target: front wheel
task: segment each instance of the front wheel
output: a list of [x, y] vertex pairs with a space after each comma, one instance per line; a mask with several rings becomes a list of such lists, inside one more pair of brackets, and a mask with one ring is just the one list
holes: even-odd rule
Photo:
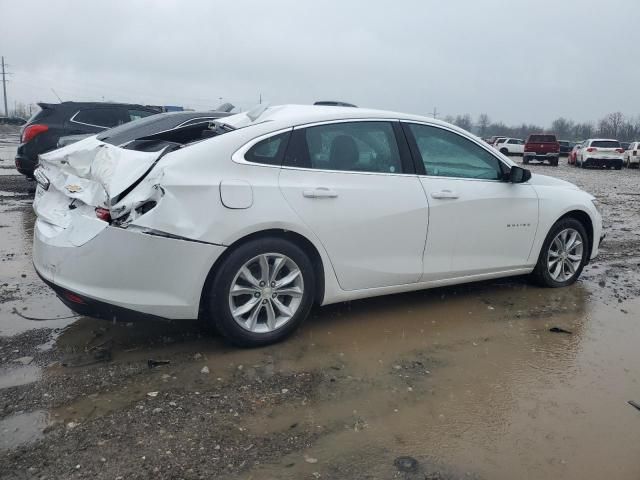
[[538, 261], [532, 275], [533, 279], [542, 286], [554, 288], [568, 286], [575, 282], [580, 275], [589, 257], [589, 241], [583, 224], [574, 218], [564, 218], [554, 224], [547, 236], [540, 252]]
[[212, 283], [209, 295], [209, 319], [229, 342], [241, 347], [256, 347], [275, 343], [285, 338], [298, 328], [308, 315], [313, 303], [315, 288], [315, 277], [312, 263], [304, 251], [295, 244], [279, 238], [268, 238], [249, 241], [232, 252], [220, 265]]

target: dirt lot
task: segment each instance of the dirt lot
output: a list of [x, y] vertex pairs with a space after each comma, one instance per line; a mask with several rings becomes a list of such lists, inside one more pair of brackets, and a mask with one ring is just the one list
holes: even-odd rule
[[[532, 164], [531, 170], [575, 182], [602, 200], [607, 236], [600, 258], [587, 267], [581, 280], [569, 289], [549, 290], [532, 287], [521, 278], [372, 299], [318, 309], [300, 331], [284, 344], [256, 350], [235, 350], [206, 335], [191, 322], [118, 324], [73, 316], [37, 278], [30, 262], [33, 215], [30, 204], [33, 186], [11, 169], [16, 136], [0, 134], [0, 478], [181, 479], [514, 479], [640, 479], [640, 412], [626, 402], [640, 399], [640, 227], [638, 171], [577, 170], [563, 163], [557, 168]], [[162, 360], [170, 363], [149, 368], [148, 360]], [[549, 332], [555, 325], [572, 333]]]

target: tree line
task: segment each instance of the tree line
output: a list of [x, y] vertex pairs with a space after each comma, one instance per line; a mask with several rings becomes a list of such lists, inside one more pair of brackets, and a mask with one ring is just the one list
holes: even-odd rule
[[640, 117], [626, 117], [620, 112], [615, 112], [607, 115], [595, 123], [591, 122], [578, 122], [562, 117], [555, 119], [549, 129], [538, 125], [524, 123], [520, 125], [510, 126], [500, 122], [492, 122], [487, 114], [483, 113], [478, 116], [477, 121], [473, 122], [471, 115], [467, 114], [454, 116], [447, 116], [444, 120], [474, 133], [483, 138], [498, 135], [525, 139], [529, 134], [538, 133], [555, 133], [559, 139], [577, 141], [596, 137], [617, 139], [621, 141], [635, 141], [640, 140]]

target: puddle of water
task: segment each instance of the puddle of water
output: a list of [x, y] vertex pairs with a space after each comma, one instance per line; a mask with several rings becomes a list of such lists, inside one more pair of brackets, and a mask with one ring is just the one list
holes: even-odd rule
[[25, 365], [27, 366], [5, 367], [0, 367], [0, 389], [24, 385], [38, 381], [41, 377], [42, 371], [40, 367], [33, 365]]
[[[490, 306], [482, 302], [483, 286], [453, 298], [416, 301], [413, 296], [352, 307], [347, 317], [339, 306], [333, 312], [341, 321], [319, 318], [301, 334], [313, 339], [314, 351], [301, 359], [302, 363], [328, 366], [337, 361], [343, 370], [337, 373], [336, 389], [328, 391], [325, 398], [302, 405], [287, 405], [246, 421], [249, 429], [257, 433], [282, 431], [297, 423], [298, 428], [326, 432], [307, 453], [319, 462], [311, 466], [296, 452], [271, 465], [254, 468], [246, 478], [301, 478], [316, 472], [331, 472], [340, 479], [347, 472], [387, 479], [394, 475], [393, 458], [409, 454], [426, 465], [434, 460], [491, 479], [532, 478], [599, 478], [636, 479], [640, 474], [640, 428], [629, 428], [639, 415], [625, 401], [640, 397], [638, 370], [640, 326], [634, 319], [640, 317], [640, 300], [625, 306], [630, 314], [588, 302], [586, 289], [580, 284], [561, 291], [492, 287]], [[574, 332], [570, 335], [550, 333], [547, 329], [558, 324]]]
[[[0, 268], [2, 272], [0, 279], [0, 335], [5, 336], [15, 335], [29, 330], [41, 328], [61, 328], [71, 323], [76, 319], [62, 318], [74, 315], [38, 277], [33, 267], [31, 254], [34, 215], [30, 202], [15, 209], [0, 211], [2, 217], [1, 224], [12, 225], [12, 228], [0, 228]], [[14, 310], [31, 317], [49, 319], [53, 320], [39, 321], [27, 320], [15, 314]]]
[[44, 431], [49, 422], [49, 416], [45, 411], [37, 410], [37, 411], [13, 414], [0, 420], [0, 450], [7, 450], [15, 448], [22, 445], [34, 442], [44, 436]]

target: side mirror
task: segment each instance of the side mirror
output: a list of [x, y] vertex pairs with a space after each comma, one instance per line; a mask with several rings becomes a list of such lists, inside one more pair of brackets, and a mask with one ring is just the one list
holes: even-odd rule
[[513, 166], [510, 170], [509, 175], [509, 182], [514, 183], [522, 183], [526, 182], [531, 179], [531, 174], [530, 170], [522, 168], [517, 166]]

